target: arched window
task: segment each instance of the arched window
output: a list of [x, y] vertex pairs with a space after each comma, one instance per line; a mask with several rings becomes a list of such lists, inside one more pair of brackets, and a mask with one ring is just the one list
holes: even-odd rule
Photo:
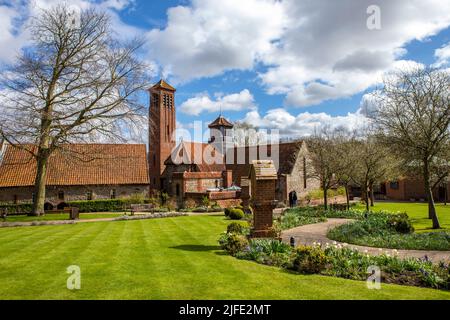
[[111, 191], [110, 189], [110, 198], [112, 199], [116, 199], [116, 189], [112, 189]]
[[93, 193], [90, 189], [89, 191], [87, 191], [86, 195], [86, 199], [89, 200], [93, 200]]
[[60, 200], [64, 200], [65, 194], [64, 196], [64, 191], [59, 191], [58, 194], [58, 199]]

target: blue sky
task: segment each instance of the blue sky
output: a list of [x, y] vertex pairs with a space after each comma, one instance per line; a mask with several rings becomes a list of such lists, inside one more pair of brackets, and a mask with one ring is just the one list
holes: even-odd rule
[[[433, 65], [440, 68], [448, 68], [450, 59], [450, 2], [435, 0], [428, 1], [412, 0], [397, 1], [381, 0], [304, 1], [290, 0], [231, 0], [223, 1], [209, 0], [155, 1], [133, 0], [74, 0], [69, 3], [80, 7], [97, 6], [111, 13], [115, 29], [120, 36], [126, 38], [136, 34], [145, 38], [147, 43], [140, 55], [153, 67], [152, 83], [162, 77], [176, 87], [177, 119], [182, 127], [189, 127], [194, 120], [210, 121], [217, 117], [220, 107], [224, 116], [234, 121], [245, 121], [258, 127], [280, 129], [286, 136], [302, 136], [323, 125], [344, 126], [352, 130], [364, 121], [359, 107], [386, 73], [411, 66]], [[0, 1], [0, 45], [7, 50], [0, 54], [0, 63], [10, 63], [13, 50], [18, 51], [26, 42], [26, 35], [18, 21], [24, 11], [35, 12], [30, 1]], [[46, 7], [61, 1], [51, 0], [35, 0], [36, 6]], [[379, 19], [379, 28], [369, 29], [367, 22], [371, 18]], [[380, 12], [367, 11], [370, 5], [376, 5]]]

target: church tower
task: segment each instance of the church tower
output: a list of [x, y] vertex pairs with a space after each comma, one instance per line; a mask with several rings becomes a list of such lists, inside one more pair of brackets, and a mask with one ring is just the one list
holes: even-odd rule
[[176, 89], [163, 80], [161, 80], [149, 89], [150, 94], [149, 117], [149, 161], [150, 189], [161, 191], [167, 190], [167, 182], [163, 175], [165, 168], [164, 162], [170, 155], [176, 143], [174, 134], [176, 127], [175, 96]]
[[233, 146], [233, 143], [231, 133], [231, 129], [233, 128], [233, 124], [231, 123], [220, 114], [219, 117], [211, 123], [208, 126], [210, 130], [210, 135], [209, 144], [213, 144], [225, 157], [227, 149]]

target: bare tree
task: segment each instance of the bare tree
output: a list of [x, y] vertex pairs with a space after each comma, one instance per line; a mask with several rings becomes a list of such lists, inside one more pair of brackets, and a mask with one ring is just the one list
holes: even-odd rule
[[145, 86], [145, 65], [136, 58], [136, 54], [143, 42], [136, 40], [121, 43], [114, 38], [109, 17], [106, 13], [91, 9], [83, 10], [78, 13], [73, 12], [65, 5], [59, 5], [47, 10], [43, 10], [39, 16], [33, 19], [29, 27], [33, 42], [32, 46], [26, 49], [2, 79], [2, 106], [4, 110], [0, 116], [0, 135], [9, 143], [28, 152], [36, 159], [37, 167], [35, 181], [35, 193], [33, 205], [33, 214], [39, 215], [44, 213], [45, 189], [48, 159], [56, 149], [63, 149], [65, 144], [77, 141], [88, 141], [102, 139], [115, 140], [121, 137], [120, 125], [127, 121], [132, 121], [135, 116], [142, 115], [143, 107], [138, 101], [138, 94]]
[[307, 142], [308, 149], [310, 152], [310, 165], [312, 169], [307, 171], [309, 172], [308, 177], [320, 180], [323, 193], [324, 208], [328, 210], [328, 190], [338, 186], [340, 182], [337, 176], [337, 172], [342, 172], [342, 168], [347, 164], [339, 159], [342, 151], [340, 147], [344, 136], [342, 130], [334, 130], [332, 131], [327, 128], [323, 128], [320, 132], [314, 134]]
[[376, 93], [377, 103], [377, 108], [371, 115], [379, 130], [379, 135], [385, 145], [389, 146], [392, 152], [397, 154], [403, 161], [405, 166], [414, 167], [420, 170], [420, 174], [423, 179], [428, 202], [428, 209], [429, 217], [433, 222], [433, 229], [441, 228], [436, 212], [432, 191], [446, 176], [437, 174], [436, 168], [443, 161], [448, 161], [445, 156], [450, 136], [449, 126], [450, 122], [450, 76], [448, 72], [424, 68], [418, 69], [399, 72], [385, 78], [383, 88]]
[[374, 136], [369, 135], [360, 139], [354, 139], [351, 143], [352, 148], [357, 152], [354, 153], [352, 169], [349, 174], [352, 180], [356, 185], [360, 186], [366, 203], [366, 210], [369, 211], [369, 205], [374, 206], [374, 185], [377, 183], [382, 183], [397, 175], [399, 162], [393, 155], [388, 148], [379, 142]]

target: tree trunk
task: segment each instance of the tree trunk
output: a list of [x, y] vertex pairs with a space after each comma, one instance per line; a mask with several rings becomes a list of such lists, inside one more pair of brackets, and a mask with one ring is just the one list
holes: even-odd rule
[[328, 199], [327, 195], [328, 187], [327, 189], [324, 185], [323, 190], [323, 195], [324, 205], [324, 209], [327, 210], [328, 208]]
[[33, 206], [32, 211], [32, 215], [39, 216], [44, 214], [44, 206], [46, 194], [46, 175], [48, 156], [44, 155], [39, 157], [38, 156], [37, 165], [37, 169], [35, 181], [34, 194]]
[[366, 212], [369, 212], [370, 211], [369, 206], [369, 196], [368, 185], [366, 181], [364, 184], [364, 196], [366, 208]]
[[428, 165], [426, 161], [424, 161], [424, 176], [425, 192], [427, 196], [428, 204], [428, 215], [429, 219], [432, 219], [432, 228], [435, 229], [440, 229], [440, 225], [436, 212], [435, 204], [434, 202], [433, 195], [430, 182], [430, 177]]
[[349, 185], [345, 184], [345, 188], [346, 200], [347, 211], [349, 211], [350, 207], [350, 203], [348, 186]]
[[373, 207], [374, 207], [374, 195], [373, 184], [370, 184], [369, 188], [370, 192], [370, 206]]

